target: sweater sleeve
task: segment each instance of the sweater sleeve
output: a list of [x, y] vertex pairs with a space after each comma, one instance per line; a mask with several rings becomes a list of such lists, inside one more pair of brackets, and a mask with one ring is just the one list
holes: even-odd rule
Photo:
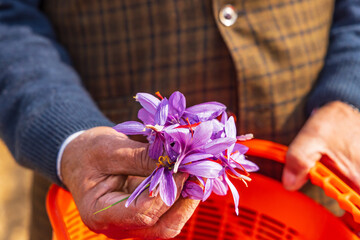
[[323, 105], [331, 101], [339, 100], [351, 104], [360, 109], [360, 0], [337, 0], [335, 5], [333, 22], [330, 33], [330, 40], [327, 55], [323, 69], [319, 76], [316, 86], [310, 94], [308, 101], [307, 110], [309, 114], [314, 109]]
[[99, 110], [81, 84], [79, 77], [70, 65], [69, 57], [63, 48], [55, 41], [55, 37], [50, 24], [38, 9], [40, 0], [0, 0], [0, 137], [4, 140], [18, 163], [39, 172], [46, 177], [56, 183], [61, 184], [56, 172], [56, 160], [59, 149], [64, 140], [72, 133], [98, 126], [109, 126], [113, 125]]

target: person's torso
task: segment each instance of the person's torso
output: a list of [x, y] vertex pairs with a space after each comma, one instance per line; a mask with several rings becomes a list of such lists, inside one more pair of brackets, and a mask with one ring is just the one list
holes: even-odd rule
[[[42, 7], [55, 27], [60, 42], [67, 48], [86, 87], [104, 113], [114, 122], [136, 120], [139, 107], [132, 97], [138, 92], [154, 93], [159, 90], [163, 96], [169, 96], [174, 90], [179, 90], [186, 95], [188, 106], [206, 101], [218, 101], [223, 103], [238, 116], [238, 134], [253, 133], [255, 137], [273, 140], [282, 143], [289, 143], [304, 122], [305, 118], [304, 108], [305, 98], [312, 87], [322, 67], [326, 52], [333, 8], [333, 1], [325, 0], [278, 0], [206, 1], [126, 0], [117, 1], [102, 0], [45, 0]], [[236, 13], [237, 19], [233, 25], [225, 26], [218, 18], [226, 4], [231, 4]]]

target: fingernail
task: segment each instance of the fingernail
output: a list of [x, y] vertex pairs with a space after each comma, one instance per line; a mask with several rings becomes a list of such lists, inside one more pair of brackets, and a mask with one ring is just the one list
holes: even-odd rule
[[295, 185], [296, 177], [292, 172], [285, 169], [283, 173], [283, 184], [284, 188], [291, 191], [295, 189]]

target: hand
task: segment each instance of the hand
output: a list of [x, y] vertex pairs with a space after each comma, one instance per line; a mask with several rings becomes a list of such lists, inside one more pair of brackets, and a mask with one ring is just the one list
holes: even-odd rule
[[156, 161], [148, 158], [148, 144], [132, 141], [126, 136], [108, 127], [97, 127], [86, 131], [70, 143], [65, 149], [61, 164], [61, 170], [63, 181], [72, 194], [83, 221], [89, 228], [98, 233], [102, 233], [112, 238], [138, 237], [150, 239], [157, 238], [172, 238], [178, 234], [197, 206], [199, 201], [181, 198], [180, 194], [182, 187], [188, 176], [182, 173], [174, 175], [178, 190], [177, 200], [172, 207], [166, 206], [159, 197], [149, 197], [149, 193], [145, 191], [126, 209], [124, 201], [106, 210], [94, 215], [94, 213], [130, 195], [146, 176], [150, 175], [156, 166]]
[[360, 185], [360, 113], [347, 104], [337, 101], [328, 104], [317, 110], [309, 119], [289, 147], [286, 158], [286, 162], [283, 177], [283, 181], [284, 187], [290, 190], [296, 190], [303, 186], [307, 180], [309, 171], [322, 156], [326, 155], [329, 161], [324, 164], [335, 167], [349, 182], [355, 190], [359, 191]]

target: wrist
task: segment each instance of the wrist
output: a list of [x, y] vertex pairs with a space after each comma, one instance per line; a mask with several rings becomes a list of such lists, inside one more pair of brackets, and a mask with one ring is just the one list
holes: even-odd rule
[[84, 130], [80, 131], [79, 131], [72, 134], [68, 137], [65, 140], [62, 144], [58, 153], [57, 158], [57, 175], [62, 182], [63, 182], [63, 180], [61, 172], [61, 165], [63, 154], [65, 150], [68, 145], [69, 144], [75, 139], [83, 133], [86, 131]]

